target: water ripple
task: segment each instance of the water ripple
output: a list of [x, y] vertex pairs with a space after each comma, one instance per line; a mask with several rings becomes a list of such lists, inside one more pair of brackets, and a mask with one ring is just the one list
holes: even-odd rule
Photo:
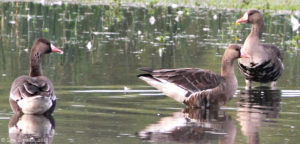
[[146, 93], [161, 92], [157, 90], [74, 90], [70, 92], [79, 93]]
[[[118, 89], [113, 89], [105, 90], [107, 89], [104, 89], [100, 90], [73, 90], [70, 92], [79, 93], [141, 93], [140, 95], [146, 96], [159, 95], [165, 95], [158, 90], [152, 90], [146, 89], [148, 90], [144, 90], [138, 89], [140, 90], [124, 89], [126, 90]], [[282, 94], [282, 97], [300, 97], [300, 90], [281, 90]], [[237, 95], [240, 94], [240, 90], [237, 90], [235, 94]]]
[[300, 97], [300, 90], [281, 90], [282, 92], [282, 97]]

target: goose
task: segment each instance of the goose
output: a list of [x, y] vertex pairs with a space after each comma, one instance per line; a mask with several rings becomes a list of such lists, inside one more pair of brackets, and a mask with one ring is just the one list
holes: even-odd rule
[[251, 82], [253, 81], [263, 83], [267, 83], [271, 82], [271, 87], [276, 89], [276, 82], [282, 74], [284, 69], [283, 60], [282, 56], [279, 49], [274, 45], [261, 43], [260, 40], [264, 24], [262, 14], [257, 10], [248, 10], [243, 16], [243, 17], [237, 20], [236, 23], [247, 23], [252, 24], [252, 28], [250, 33], [247, 37], [241, 49], [241, 54], [249, 55], [249, 58], [242, 58], [238, 60], [238, 63], [240, 71], [246, 80], [246, 87], [247, 89], [251, 88]]
[[44, 54], [48, 54], [52, 52], [63, 54], [63, 51], [57, 48], [53, 45], [46, 39], [42, 38], [36, 40], [32, 47], [30, 55], [30, 72], [29, 76], [25, 75], [19, 77], [15, 79], [11, 86], [9, 102], [14, 113], [18, 114], [22, 113], [23, 114], [51, 114], [54, 110], [56, 103], [56, 96], [54, 92], [54, 88], [52, 83], [47, 77], [42, 75], [41, 64], [41, 60]]
[[184, 104], [190, 107], [201, 108], [206, 108], [215, 105], [224, 104], [231, 99], [235, 92], [237, 88], [238, 84], [235, 74], [234, 69], [234, 61], [241, 57], [249, 57], [246, 55], [240, 55], [240, 51], [241, 47], [238, 45], [230, 45], [225, 51], [222, 59], [221, 76], [211, 71], [198, 68], [189, 68], [167, 69], [162, 69], [140, 68], [141, 71], [144, 71], [148, 73], [138, 75], [139, 78], [154, 87], [161, 91], [166, 95], [174, 99], [179, 102]]

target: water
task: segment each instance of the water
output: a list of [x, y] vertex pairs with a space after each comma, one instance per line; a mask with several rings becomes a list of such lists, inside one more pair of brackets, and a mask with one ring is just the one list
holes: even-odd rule
[[[256, 89], [248, 91], [244, 89], [245, 84], [241, 75], [236, 71], [239, 82], [239, 89], [233, 99], [224, 107], [219, 110], [209, 110], [205, 111], [185, 109], [185, 106], [165, 96], [158, 91], [150, 87], [136, 77], [140, 72], [135, 69], [140, 67], [169, 68], [192, 67], [198, 67], [212, 70], [219, 73], [222, 54], [229, 43], [237, 43], [242, 44], [245, 38], [250, 31], [250, 26], [246, 24], [237, 25], [233, 24], [244, 13], [239, 11], [199, 9], [162, 7], [122, 7], [103, 5], [83, 6], [74, 4], [44, 5], [38, 3], [22, 2], [1, 2], [0, 51], [0, 96], [0, 142], [7, 143], [11, 141], [8, 129], [8, 125], [13, 116], [8, 101], [10, 86], [15, 78], [29, 72], [29, 51], [35, 38], [44, 37], [50, 39], [56, 46], [63, 49], [65, 53], [61, 55], [50, 54], [43, 59], [43, 72], [54, 82], [58, 103], [53, 116], [55, 124], [46, 118], [22, 118], [27, 123], [38, 126], [35, 121], [43, 121], [49, 130], [44, 139], [58, 143], [196, 143], [262, 143], [267, 144], [298, 143], [300, 131], [299, 110], [300, 67], [298, 51], [285, 42], [294, 39], [296, 34], [289, 23], [290, 15], [275, 13], [264, 13], [265, 28], [262, 39], [263, 41], [275, 44], [280, 48], [284, 56], [285, 72], [278, 82], [278, 90], [272, 90], [255, 83]], [[149, 20], [153, 16], [156, 22], [152, 25]], [[56, 125], [52, 131], [50, 125]]]

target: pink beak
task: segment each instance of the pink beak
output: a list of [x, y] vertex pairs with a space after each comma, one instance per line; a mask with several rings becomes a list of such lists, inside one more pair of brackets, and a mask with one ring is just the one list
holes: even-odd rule
[[250, 58], [250, 55], [246, 54], [248, 53], [241, 52], [241, 58]]
[[248, 21], [248, 13], [246, 12], [243, 17], [242, 17], [235, 22], [237, 23], [247, 23]]
[[51, 48], [52, 52], [59, 53], [59, 54], [63, 54], [63, 51], [60, 49], [59, 49], [53, 45], [51, 43]]

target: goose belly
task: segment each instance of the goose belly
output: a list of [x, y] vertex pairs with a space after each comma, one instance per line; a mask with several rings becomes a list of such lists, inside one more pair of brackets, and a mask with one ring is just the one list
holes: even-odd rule
[[21, 100], [20, 100], [17, 102], [19, 106], [24, 114], [42, 114], [46, 112], [46, 111], [50, 109], [53, 103], [51, 99], [48, 97], [38, 96], [34, 96], [32, 97], [26, 97]]
[[269, 59], [271, 60], [267, 60], [260, 63], [255, 63], [240, 61], [238, 63], [240, 72], [244, 75], [245, 79], [254, 81], [258, 82], [267, 83], [272, 81], [276, 81], [281, 75], [283, 71], [283, 65], [280, 59], [274, 60], [276, 59]]

